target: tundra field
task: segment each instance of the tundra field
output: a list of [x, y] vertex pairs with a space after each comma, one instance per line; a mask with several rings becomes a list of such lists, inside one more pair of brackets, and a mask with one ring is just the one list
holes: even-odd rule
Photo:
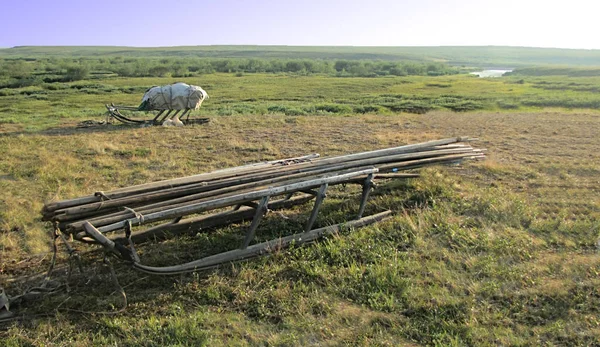
[[[84, 273], [75, 270], [62, 292], [10, 307], [23, 319], [0, 323], [0, 345], [302, 345], [318, 344], [411, 345], [598, 345], [600, 337], [600, 77], [514, 75], [495, 79], [480, 79], [463, 73], [441, 76], [340, 77], [321, 74], [247, 73], [237, 72], [184, 77], [87, 77], [81, 81], [48, 83], [0, 89], [0, 286], [14, 296], [39, 283], [50, 262], [50, 226], [40, 221], [43, 202], [80, 196], [101, 190], [198, 173], [253, 162], [310, 154], [336, 155], [462, 135], [480, 138], [475, 146], [488, 149], [486, 161], [422, 170], [420, 178], [379, 183], [368, 205], [370, 212], [384, 208], [394, 211], [392, 220], [330, 237], [307, 246], [291, 248], [268, 257], [223, 266], [210, 271], [170, 277], [148, 276], [115, 262], [117, 276], [128, 297], [126, 310], [96, 247], [75, 244], [84, 265]], [[104, 103], [138, 105], [147, 87], [180, 81], [203, 87], [211, 97], [192, 116], [211, 118], [208, 124], [176, 128], [105, 125], [76, 127], [81, 121], [104, 119]], [[179, 263], [224, 250], [244, 237], [239, 225], [141, 246], [137, 250], [147, 262], [158, 265]], [[358, 187], [331, 189], [315, 228], [351, 219], [358, 205]], [[300, 229], [311, 209], [308, 205], [274, 214], [268, 214], [257, 233], [265, 241]], [[61, 252], [53, 279], [67, 281], [68, 257]]]

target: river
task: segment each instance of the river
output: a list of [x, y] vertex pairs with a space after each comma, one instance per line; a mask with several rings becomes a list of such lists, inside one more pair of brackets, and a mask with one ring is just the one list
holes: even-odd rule
[[502, 70], [499, 69], [495, 70], [485, 70], [477, 72], [471, 72], [470, 74], [476, 75], [482, 78], [498, 77], [502, 77], [505, 73], [514, 71], [512, 70]]

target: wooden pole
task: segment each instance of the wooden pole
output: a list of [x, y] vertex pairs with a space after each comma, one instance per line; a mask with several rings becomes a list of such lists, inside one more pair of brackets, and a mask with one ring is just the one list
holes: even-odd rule
[[[166, 187], [172, 187], [210, 180], [218, 178], [238, 176], [249, 171], [262, 169], [260, 164], [257, 166], [234, 168], [227, 170], [190, 176], [171, 180], [167, 180], [118, 189], [103, 194], [111, 199], [117, 198], [139, 193], [162, 189]], [[341, 156], [325, 158], [313, 161], [314, 164], [319, 165], [364, 159], [366, 158], [420, 151], [429, 148], [438, 148], [463, 141], [468, 141], [469, 139], [465, 137], [457, 137], [404, 146]], [[43, 211], [45, 219], [49, 219], [47, 216], [54, 211], [83, 204], [101, 201], [101, 196], [94, 195], [86, 197], [62, 201], [46, 204]]]
[[328, 187], [328, 184], [323, 184], [320, 188], [316, 195], [316, 198], [315, 203], [304, 229], [305, 232], [311, 230], [313, 225], [317, 218], [320, 207], [326, 196], [326, 192]]
[[[202, 231], [209, 229], [247, 220], [253, 217], [255, 210], [248, 207], [242, 207], [240, 210], [223, 212], [192, 218], [183, 219], [176, 223], [166, 223], [143, 230], [132, 233], [131, 238], [133, 242], [138, 243], [144, 242], [151, 239], [163, 239], [170, 236], [174, 236], [186, 233]], [[305, 194], [293, 197], [287, 200], [281, 199], [268, 203], [268, 210], [276, 210], [290, 207], [305, 203], [314, 198], [310, 195]], [[112, 239], [118, 243], [123, 243], [127, 241], [125, 237], [118, 236]], [[75, 237], [80, 240], [84, 235], [78, 234]]]
[[369, 174], [365, 180], [363, 186], [361, 201], [358, 213], [357, 218], [358, 219], [362, 218], [363, 213], [364, 213], [369, 195], [371, 190], [373, 186], [373, 179], [374, 175], [373, 174]]
[[248, 230], [244, 241], [241, 247], [241, 249], [247, 248], [254, 237], [257, 228], [260, 222], [266, 213], [267, 211], [267, 206], [270, 196], [264, 196], [255, 210], [255, 213], [250, 226]]
[[340, 230], [347, 228], [358, 228], [378, 222], [387, 219], [391, 217], [391, 211], [386, 211], [380, 213], [353, 221], [337, 224], [330, 226], [288, 236], [250, 246], [242, 250], [238, 249], [203, 258], [198, 260], [183, 264], [173, 266], [161, 267], [155, 267], [143, 265], [139, 263], [134, 263], [133, 267], [138, 270], [148, 273], [158, 275], [171, 275], [202, 270], [220, 265], [229, 262], [238, 261], [274, 252], [287, 247], [292, 243], [297, 244], [302, 244], [313, 241], [325, 235], [337, 234]]
[[[473, 150], [463, 149], [450, 149], [446, 150], [442, 150], [412, 153], [358, 160], [339, 164], [330, 164], [324, 167], [315, 166], [311, 164], [288, 168], [267, 173], [254, 174], [246, 176], [242, 179], [236, 178], [231, 178], [206, 184], [197, 184], [190, 186], [177, 187], [156, 192], [144, 193], [144, 194], [77, 206], [64, 210], [58, 210], [57, 213], [63, 213], [66, 215], [76, 215], [71, 219], [85, 217], [92, 213], [96, 213], [102, 209], [108, 209], [121, 206], [126, 206], [137, 205], [155, 200], [162, 200], [180, 197], [191, 194], [205, 192], [215, 188], [226, 187], [231, 187], [238, 184], [248, 184], [261, 178], [274, 178], [283, 176], [294, 173], [306, 175], [307, 172], [324, 173], [359, 167], [364, 167], [372, 165], [378, 165], [382, 163], [403, 160], [414, 158], [425, 158], [465, 152], [471, 153]], [[66, 216], [54, 220], [65, 221], [70, 218]]]
[[225, 197], [177, 208], [170, 209], [159, 212], [149, 214], [142, 217], [136, 217], [99, 228], [100, 231], [105, 232], [113, 231], [123, 228], [128, 221], [134, 224], [139, 224], [162, 220], [190, 214], [197, 213], [223, 207], [254, 200], [267, 196], [275, 196], [303, 189], [317, 187], [326, 183], [330, 184], [333, 183], [346, 181], [354, 177], [377, 172], [377, 169], [374, 168], [355, 172], [302, 182], [268, 189], [264, 189], [252, 192]]
[[[148, 183], [116, 189], [103, 194], [109, 198], [113, 199], [126, 196], [130, 194], [149, 192], [155, 190], [175, 187], [197, 182], [204, 181], [233, 176], [236, 174], [243, 173], [263, 168], [269, 168], [275, 166], [282, 165], [286, 166], [291, 163], [309, 161], [319, 157], [318, 153], [308, 155], [246, 165], [232, 168], [223, 169], [208, 173], [204, 173], [185, 177]], [[101, 201], [101, 195], [94, 195], [49, 203], [44, 206], [43, 212], [50, 213], [60, 209]]]

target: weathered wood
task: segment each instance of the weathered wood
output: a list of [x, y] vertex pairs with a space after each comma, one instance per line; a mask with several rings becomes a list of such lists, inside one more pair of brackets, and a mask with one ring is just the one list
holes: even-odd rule
[[[136, 244], [151, 239], [163, 239], [169, 236], [173, 236], [192, 232], [196, 232], [240, 222], [250, 219], [254, 216], [255, 210], [248, 207], [244, 207], [237, 211], [230, 211], [215, 213], [205, 216], [183, 219], [176, 224], [168, 223], [159, 225], [140, 231], [136, 231], [131, 234], [131, 238]], [[271, 202], [267, 205], [269, 210], [277, 210], [303, 204], [313, 199], [313, 195], [303, 194], [287, 200], [281, 199]], [[125, 242], [125, 238], [120, 236], [112, 239], [116, 242]]]
[[418, 168], [427, 165], [452, 161], [455, 160], [461, 160], [466, 158], [475, 157], [472, 153], [465, 153], [461, 154], [449, 155], [439, 157], [427, 158], [423, 159], [391, 163], [387, 163], [383, 165], [377, 166], [381, 171], [397, 169], [400, 170], [400, 169], [404, 170]]
[[[314, 163], [323, 164], [355, 160], [379, 156], [385, 156], [392, 153], [399, 154], [426, 148], [451, 144], [457, 142], [466, 141], [469, 139], [464, 137], [462, 138], [452, 138], [427, 142], [423, 143], [397, 147], [367, 152], [353, 154], [342, 156], [323, 158], [314, 161]], [[137, 191], [141, 189], [153, 187], [153, 188], [180, 185], [204, 180], [215, 179], [217, 174], [235, 172], [239, 168], [232, 168], [227, 170], [215, 171], [217, 172], [196, 175], [170, 180], [161, 181], [118, 189], [105, 194], [112, 199], [114, 194]], [[63, 209], [67, 203], [76, 203], [77, 198], [47, 205], [47, 210], [57, 210], [59, 205]], [[244, 170], [242, 166], [239, 170]], [[255, 168], [253, 165], [249, 168]]]
[[325, 235], [337, 234], [340, 230], [348, 228], [358, 228], [388, 219], [391, 215], [391, 211], [386, 211], [374, 215], [351, 221], [292, 235], [269, 241], [249, 246], [245, 250], [238, 249], [203, 258], [198, 260], [179, 265], [163, 267], [156, 267], [148, 266], [138, 263], [133, 264], [134, 268], [143, 272], [159, 275], [171, 275], [202, 270], [214, 267], [225, 263], [243, 260], [262, 255], [278, 251], [287, 247], [291, 244], [302, 244], [313, 241]]
[[250, 243], [253, 239], [255, 235], [257, 227], [267, 211], [267, 206], [270, 196], [264, 196], [261, 200], [256, 209], [255, 208], [255, 213], [250, 226], [248, 230], [244, 241], [240, 249], [244, 249], [248, 247]]
[[[218, 170], [213, 172], [205, 173], [184, 177], [136, 185], [117, 189], [103, 193], [111, 199], [128, 196], [129, 195], [143, 193], [166, 188], [171, 188], [186, 185], [192, 183], [206, 181], [234, 176], [259, 169], [270, 168], [280, 165], [287, 165], [290, 163], [308, 161], [320, 157], [317, 153], [309, 155], [276, 160], [265, 162], [255, 163], [237, 167]], [[47, 203], [44, 207], [43, 212], [46, 213], [71, 207], [100, 201], [100, 196], [95, 195]]]
[[420, 177], [420, 174], [414, 173], [377, 173], [377, 175], [373, 178], [378, 179], [401, 179], [412, 178], [416, 178]]
[[267, 196], [275, 196], [307, 188], [317, 187], [323, 184], [328, 183], [342, 182], [354, 177], [366, 174], [378, 172], [378, 170], [374, 168], [340, 175], [336, 175], [324, 178], [301, 182], [289, 185], [260, 190], [252, 192], [216, 199], [200, 203], [149, 214], [144, 216], [143, 218], [138, 217], [133, 218], [99, 228], [100, 231], [105, 232], [116, 230], [123, 228], [128, 221], [134, 224], [138, 224], [142, 222], [142, 218], [145, 222], [152, 222], [189, 214], [201, 212], [254, 200]]
[[[243, 188], [257, 186], [261, 183], [256, 182], [245, 186], [235, 187], [230, 187], [220, 191], [219, 190], [209, 193], [204, 193], [196, 195], [190, 195], [172, 200], [163, 201], [155, 204], [145, 205], [141, 208], [135, 207], [137, 212], [146, 213], [157, 212], [157, 209], [161, 206], [166, 206], [185, 201], [192, 201], [195, 199], [218, 195], [228, 191], [243, 191]], [[106, 212], [93, 211], [93, 214], [101, 213], [100, 222], [96, 220], [98, 219], [93, 217], [88, 217], [96, 225], [104, 225], [115, 222], [132, 214], [128, 212], [117, 212], [106, 215]], [[420, 167], [419, 163], [423, 164], [423, 162], [416, 162], [412, 161], [408, 162], [392, 163], [385, 166], [378, 166], [387, 169], [393, 166], [394, 168], [405, 170], [411, 167], [403, 167], [406, 165], [414, 165], [412, 168]], [[82, 217], [77, 215], [70, 216], [60, 215], [56, 217], [58, 221], [69, 220], [75, 220]], [[82, 226], [82, 222], [73, 222], [69, 227], [69, 229], [73, 228], [76, 230], [71, 230], [67, 232], [77, 231], [77, 229], [81, 230]], [[262, 183], [266, 184], [287, 179], [288, 178], [280, 178], [264, 181]], [[440, 158], [439, 162], [446, 162], [449, 157], [448, 156]], [[307, 174], [303, 173], [295, 176], [289, 176], [290, 178], [295, 177], [301, 177]], [[433, 164], [434, 162], [430, 161], [426, 161], [425, 164]], [[64, 230], [65, 225], [64, 222], [61, 226], [61, 230]], [[336, 169], [340, 169], [346, 166], [337, 166]], [[182, 206], [187, 204], [180, 204], [177, 206]], [[107, 222], [101, 222], [105, 218]], [[348, 183], [357, 183], [353, 181]], [[441, 152], [444, 153], [451, 153], [449, 152]]]
[[132, 261], [138, 256], [136, 254], [135, 258], [133, 252], [122, 245], [114, 242], [103, 235], [90, 223], [86, 223], [84, 226], [85, 231], [88, 235], [99, 243], [107, 250], [111, 252], [125, 260]]
[[[106, 249], [120, 257], [132, 262], [139, 270], [159, 274], [170, 274], [205, 269], [230, 261], [235, 261], [270, 252], [274, 248], [287, 246], [291, 242], [301, 243], [310, 241], [326, 232], [335, 232], [335, 228], [312, 229], [329, 185], [357, 183], [363, 186], [357, 220], [345, 225], [356, 225], [375, 216], [363, 218], [374, 179], [390, 179], [418, 177], [418, 174], [397, 172], [430, 165], [459, 163], [464, 160], [484, 158], [483, 152], [459, 142], [469, 138], [452, 138], [411, 145], [326, 158], [304, 157], [254, 164], [191, 176], [122, 188], [105, 193], [98, 192], [91, 196], [51, 203], [44, 207], [43, 218], [58, 221], [60, 230], [71, 233], [76, 239], [86, 242], [100, 242]], [[141, 264], [133, 251], [133, 240], [139, 242], [153, 238], [161, 238], [186, 232], [193, 232], [248, 219], [252, 220], [240, 249], [207, 257], [194, 262], [166, 268], [147, 267]], [[302, 233], [256, 245], [250, 245], [255, 236], [258, 225], [268, 208], [279, 206], [291, 206], [300, 201], [306, 201], [316, 195], [316, 200]], [[140, 225], [158, 221], [163, 223], [146, 229], [134, 231], [130, 239], [112, 235], [113, 241], [103, 234], [126, 227], [128, 237], [131, 225]], [[237, 207], [233, 210], [206, 215], [207, 211], [233, 206]], [[269, 198], [285, 195], [285, 198], [269, 203]], [[291, 195], [300, 192], [309, 193], [298, 198]], [[189, 110], [184, 110], [181, 116], [189, 115]], [[118, 109], [111, 107], [115, 114], [119, 115]], [[124, 243], [130, 243], [130, 248], [125, 247]]]
[[[121, 221], [135, 216], [135, 214], [128, 212], [123, 212], [121, 213], [113, 214], [102, 217], [91, 219], [88, 221], [97, 227], [101, 227], [107, 225]], [[185, 203], [170, 205], [163, 207], [147, 209], [143, 208], [136, 209], [137, 212], [143, 214], [147, 214], [161, 211], [170, 208], [176, 208], [211, 200], [215, 198], [206, 198], [204, 199], [193, 200]], [[86, 221], [76, 221], [69, 224], [60, 225], [61, 229], [68, 233], [73, 234], [83, 230], [83, 223]], [[221, 195], [221, 197], [230, 196], [241, 193], [243, 191], [238, 191], [238, 192]], [[235, 204], [239, 206], [243, 204]]]
[[[257, 170], [261, 170], [260, 163], [258, 167], [254, 166], [247, 167], [235, 168], [228, 170], [196, 175], [187, 177], [150, 183], [131, 187], [126, 187], [105, 193], [105, 195], [112, 199], [160, 189], [167, 187], [172, 187], [210, 180], [225, 176], [230, 173], [236, 172], [242, 174], [248, 171]], [[427, 142], [419, 144], [397, 147], [374, 151], [359, 153], [343, 156], [324, 158], [313, 161], [312, 164], [320, 166], [328, 164], [359, 160], [361, 159], [385, 156], [392, 154], [399, 154], [424, 150], [451, 144], [460, 141], [465, 141], [469, 138], [452, 138], [448, 139]], [[47, 204], [44, 208], [44, 215], [57, 210], [88, 203], [101, 201], [98, 196], [94, 196], [68, 200]], [[270, 169], [267, 165], [261, 169]], [[227, 177], [239, 176], [237, 175], [232, 175]]]
[[115, 250], [115, 242], [107, 238], [100, 233], [93, 225], [88, 222], [86, 222], [85, 224], [84, 222], [84, 227], [85, 233], [95, 240], [108, 250], [113, 251]]
[[[461, 153], [471, 153], [471, 150], [463, 149], [449, 149], [445, 150], [430, 151], [415, 153], [401, 154], [384, 157], [379, 157], [354, 161], [338, 164], [331, 164], [325, 167], [313, 166], [310, 164], [299, 165], [296, 167], [265, 173], [249, 175], [243, 178], [230, 178], [208, 184], [199, 184], [168, 189], [157, 192], [144, 193], [144, 194], [88, 204], [74, 207], [64, 210], [58, 210], [57, 213], [62, 213], [66, 215], [77, 215], [73, 218], [78, 218], [87, 217], [86, 213], [95, 213], [100, 210], [113, 208], [117, 206], [129, 206], [149, 202], [160, 199], [162, 200], [180, 197], [186, 195], [208, 191], [220, 187], [229, 187], [239, 184], [248, 184], [261, 178], [270, 178], [285, 177], [286, 174], [306, 175], [311, 172], [318, 173], [332, 172], [361, 166], [379, 165], [386, 162], [416, 158], [436, 157], [448, 154]], [[55, 220], [62, 221], [68, 220], [69, 217], [57, 217]]]
[[299, 191], [306, 194], [312, 194], [310, 195], [317, 196], [318, 194], [318, 192], [314, 190], [310, 189], [307, 189]]
[[[254, 202], [250, 201], [251, 202], [246, 202], [238, 205], [241, 205], [249, 207], [256, 209], [259, 208], [260, 205]], [[237, 204], [236, 206], [238, 206]]]
[[[166, 208], [173, 208], [185, 206], [194, 203], [198, 203], [219, 197], [229, 196], [245, 192], [249, 192], [260, 187], [277, 186], [301, 182], [305, 180], [316, 179], [325, 175], [314, 175], [310, 172], [293, 175], [282, 178], [271, 179], [238, 186], [232, 186], [206, 192], [188, 195], [182, 197], [145, 205], [134, 209], [139, 213], [147, 214], [157, 212]], [[99, 217], [86, 219], [97, 227], [113, 223], [123, 219], [133, 217], [134, 213], [127, 211], [120, 211], [113, 213], [103, 214]], [[65, 214], [54, 217], [59, 221], [75, 221], [70, 223], [60, 225], [61, 229], [71, 233], [81, 230], [83, 221], [77, 221], [83, 215], [63, 215]], [[311, 190], [300, 190], [306, 192]], [[279, 183], [275, 185], [271, 184]]]
[[359, 209], [357, 216], [357, 220], [358, 219], [362, 218], [363, 213], [364, 213], [369, 195], [371, 190], [373, 186], [373, 174], [369, 174], [365, 180], [363, 186], [362, 194]]
[[138, 111], [139, 110], [138, 107], [134, 106], [130, 106], [118, 105], [111, 104], [111, 106], [117, 109], [130, 110], [134, 111]]
[[364, 159], [384, 156], [401, 154], [422, 149], [454, 143], [467, 141], [469, 137], [453, 137], [455, 138], [450, 138], [425, 142], [416, 144], [402, 146], [371, 151], [352, 154], [334, 157], [322, 158], [317, 162], [324, 163], [339, 162], [348, 161], [352, 161]]
[[139, 120], [131, 119], [125, 116], [120, 113], [118, 108], [116, 108], [114, 104], [109, 105], [107, 103], [105, 106], [109, 112], [109, 115], [118, 120], [124, 123], [139, 123], [137, 124], [145, 123], [145, 121], [141, 120]]
[[305, 232], [311, 230], [313, 225], [316, 220], [320, 207], [326, 196], [326, 192], [328, 187], [328, 184], [322, 184], [318, 192], [316, 194], [316, 198], [314, 206], [308, 219], [304, 229]]
[[[133, 242], [138, 243], [153, 239], [164, 239], [168, 237], [194, 232], [203, 231], [209, 229], [223, 226], [251, 219], [255, 212], [254, 208], [244, 207], [237, 211], [228, 211], [192, 218], [183, 219], [176, 223], [166, 223], [142, 230], [132, 232], [131, 238]], [[268, 207], [269, 210], [277, 210], [291, 207], [305, 203], [313, 199], [312, 195], [303, 194], [287, 200], [281, 199], [269, 202]], [[125, 243], [127, 238], [120, 236], [110, 238], [115, 242], [120, 243]], [[75, 238], [82, 241], [93, 241], [84, 239], [86, 233], [78, 233]]]
[[[59, 228], [64, 232], [70, 233], [81, 239], [81, 230], [85, 233], [84, 223], [89, 220], [95, 227], [104, 232], [117, 230], [129, 223], [144, 223], [187, 216], [218, 208], [236, 205], [253, 205], [253, 200], [262, 198], [261, 196], [251, 197], [257, 192], [300, 184], [334, 175], [338, 176], [375, 167], [382, 171], [370, 179], [419, 177], [418, 175], [396, 172], [438, 164], [455, 164], [467, 159], [479, 159], [484, 157], [482, 151], [463, 144], [453, 142], [442, 144], [445, 140], [435, 141], [433, 147], [417, 146], [406, 153], [403, 152], [407, 146], [398, 147], [396, 152], [388, 152], [389, 149], [360, 153], [344, 156], [317, 159], [313, 158], [295, 161], [273, 161], [273, 166], [260, 163], [203, 174], [131, 187], [127, 187], [107, 193], [97, 192], [89, 203], [77, 204], [67, 207], [72, 201], [62, 201], [63, 208], [51, 210], [58, 205], [45, 205], [43, 218], [59, 221]], [[363, 183], [363, 192], [358, 214], [359, 218], [363, 215], [370, 190], [365, 183], [369, 175], [363, 174], [330, 184]], [[298, 190], [282, 191], [280, 195], [286, 194], [289, 199], [295, 191], [318, 195], [313, 189], [319, 186], [304, 187]], [[311, 228], [320, 204], [319, 200], [309, 219], [307, 229]], [[166, 229], [176, 229], [176, 223], [165, 223], [160, 226]], [[240, 197], [245, 198], [230, 205], [222, 205]], [[245, 211], [230, 211], [231, 213], [244, 212], [244, 219], [249, 218]], [[368, 153], [372, 153], [372, 157], [360, 157]], [[209, 221], [217, 223], [219, 219], [215, 217]], [[223, 221], [230, 217], [223, 214]], [[390, 171], [394, 173], [382, 173]]]

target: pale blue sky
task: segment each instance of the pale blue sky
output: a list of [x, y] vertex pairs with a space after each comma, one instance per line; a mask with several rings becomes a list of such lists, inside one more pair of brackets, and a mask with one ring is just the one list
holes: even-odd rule
[[472, 0], [432, 0], [410, 1], [376, 0], [365, 1], [345, 0], [257, 1], [225, 0], [194, 1], [162, 0], [120, 0], [75, 1], [55, 0], [0, 0], [0, 48], [21, 45], [94, 45], [161, 46], [231, 44], [288, 45], [418, 46], [459, 45], [498, 45], [600, 49], [600, 19], [600, 0], [545, 1], [535, 0], [476, 1]]

